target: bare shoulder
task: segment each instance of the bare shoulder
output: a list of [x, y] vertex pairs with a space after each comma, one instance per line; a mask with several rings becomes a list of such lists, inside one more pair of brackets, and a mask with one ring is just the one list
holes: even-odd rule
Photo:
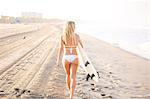
[[75, 34], [78, 40], [80, 37], [80, 36], [76, 33]]
[[65, 41], [64, 40], [64, 38], [62, 34], [60, 37], [61, 42]]
[[63, 36], [62, 34], [60, 37], [62, 41], [64, 37]]

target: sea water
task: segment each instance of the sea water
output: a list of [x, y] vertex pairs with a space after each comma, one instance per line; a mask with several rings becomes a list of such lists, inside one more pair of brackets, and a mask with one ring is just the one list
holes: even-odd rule
[[127, 51], [135, 54], [139, 56], [143, 57], [147, 59], [150, 59], [150, 29], [145, 27], [118, 27], [108, 26], [104, 24], [104, 25], [100, 23], [93, 22], [78, 22], [77, 27], [77, 32], [87, 34], [95, 37], [99, 39], [109, 43], [116, 47], [118, 47]]

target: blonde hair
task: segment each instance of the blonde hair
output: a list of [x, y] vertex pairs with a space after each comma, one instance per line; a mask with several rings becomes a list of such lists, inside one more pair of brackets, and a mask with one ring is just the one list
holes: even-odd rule
[[74, 34], [75, 30], [75, 22], [71, 21], [68, 21], [65, 26], [64, 29], [63, 35], [65, 44], [67, 44], [69, 40], [73, 45], [73, 41], [74, 43], [75, 44], [76, 44], [75, 33]]

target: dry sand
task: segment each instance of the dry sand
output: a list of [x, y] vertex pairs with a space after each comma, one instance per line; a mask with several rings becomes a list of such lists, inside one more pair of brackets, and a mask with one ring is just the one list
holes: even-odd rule
[[[24, 29], [18, 29], [18, 31], [21, 31], [19, 35], [12, 36], [12, 30], [6, 30], [10, 32], [6, 35], [3, 31], [5, 30], [0, 30], [1, 35], [0, 44], [0, 99], [62, 99], [69, 99], [69, 95], [67, 89], [64, 70], [62, 66], [57, 67], [55, 63], [58, 49], [58, 42], [59, 36], [62, 32], [62, 23], [53, 23], [49, 24], [39, 25], [37, 27], [43, 27], [35, 31], [30, 32], [33, 29], [38, 25], [30, 25], [26, 30], [30, 31], [24, 34]], [[100, 74], [99, 82], [97, 83], [91, 80], [85, 81], [86, 76], [84, 71], [80, 66], [77, 74], [77, 84], [75, 92], [75, 99], [150, 99], [150, 61], [125, 51], [119, 48], [114, 47], [111, 45], [92, 37], [85, 35], [81, 34], [81, 38], [84, 44], [84, 48], [99, 74]], [[8, 26], [0, 25], [0, 28], [11, 28]], [[16, 31], [18, 26], [11, 26], [16, 28]], [[18, 32], [13, 32], [13, 35], [16, 33]]]

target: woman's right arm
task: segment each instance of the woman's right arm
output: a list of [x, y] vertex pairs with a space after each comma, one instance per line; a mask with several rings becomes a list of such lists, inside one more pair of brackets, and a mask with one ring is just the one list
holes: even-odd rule
[[83, 44], [81, 40], [79, 35], [77, 35], [78, 37], [79, 44], [80, 44], [83, 49]]
[[58, 53], [57, 60], [56, 64], [57, 63], [58, 66], [59, 64], [61, 55], [63, 52], [63, 48], [62, 35], [60, 38], [59, 44], [59, 48]]

